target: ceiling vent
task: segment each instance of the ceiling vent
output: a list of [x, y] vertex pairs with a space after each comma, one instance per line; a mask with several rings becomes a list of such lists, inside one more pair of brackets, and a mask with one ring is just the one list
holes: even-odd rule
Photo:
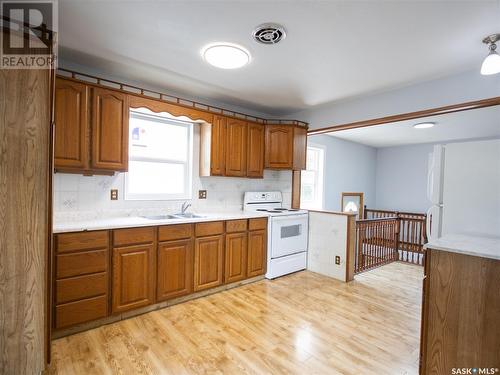
[[279, 42], [286, 37], [286, 33], [284, 27], [278, 24], [267, 23], [258, 26], [253, 32], [253, 36], [256, 41], [263, 44], [275, 44]]

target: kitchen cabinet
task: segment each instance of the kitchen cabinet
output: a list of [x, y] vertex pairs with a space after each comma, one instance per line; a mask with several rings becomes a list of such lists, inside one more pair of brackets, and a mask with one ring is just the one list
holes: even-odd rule
[[258, 229], [260, 230], [248, 231], [248, 248], [247, 271], [247, 277], [253, 277], [265, 274], [266, 270], [267, 262], [267, 237], [265, 229]]
[[55, 257], [54, 283], [55, 287], [54, 296], [54, 328], [59, 329], [106, 317], [108, 313], [108, 285], [109, 231], [90, 231], [87, 232], [57, 234], [54, 239]]
[[454, 368], [468, 368], [472, 366], [478, 366], [486, 368], [494, 368], [498, 366], [500, 341], [498, 324], [500, 317], [500, 260], [445, 251], [428, 248], [426, 254], [423, 288], [423, 300], [421, 326], [420, 374], [450, 374]]
[[199, 291], [218, 286], [222, 284], [223, 280], [223, 263], [224, 235], [214, 235], [212, 236], [195, 238], [194, 265], [194, 291]]
[[264, 153], [265, 127], [263, 124], [255, 123], [248, 123], [248, 131], [247, 154], [247, 177], [263, 178], [264, 162]]
[[159, 242], [158, 249], [157, 296], [157, 300], [161, 301], [191, 293], [193, 288], [193, 240], [191, 238], [187, 239], [163, 242]]
[[225, 241], [225, 267], [224, 282], [229, 283], [242, 280], [246, 278], [247, 270], [247, 231], [236, 233], [227, 233]]
[[210, 169], [210, 174], [216, 176], [223, 176], [225, 173], [225, 161], [226, 139], [226, 129], [227, 119], [222, 116], [214, 115], [213, 120], [211, 131], [211, 153], [210, 158], [211, 162]]
[[128, 167], [128, 125], [129, 117], [126, 94], [110, 90], [99, 88], [93, 88], [92, 125], [92, 156], [91, 165], [93, 169], [116, 171], [126, 171]]
[[226, 147], [225, 170], [225, 176], [242, 177], [247, 176], [247, 133], [248, 129], [245, 121], [237, 119], [228, 119], [226, 129]]
[[307, 135], [307, 129], [298, 126], [286, 125], [266, 125], [265, 130], [265, 168], [272, 169], [285, 169], [294, 170], [305, 169], [306, 159]]
[[55, 85], [55, 132], [54, 155], [54, 164], [56, 168], [84, 170], [89, 168], [89, 148], [88, 144], [89, 126], [89, 87], [85, 84], [57, 78]]
[[155, 257], [156, 251], [155, 232], [155, 228], [150, 227], [142, 228], [122, 229], [113, 231], [113, 246], [112, 263], [113, 267], [112, 284], [112, 313], [119, 313], [154, 303], [156, 261]]
[[126, 171], [128, 167], [128, 114], [127, 94], [114, 90], [102, 88], [60, 77], [56, 77], [55, 104], [55, 153], [54, 166], [56, 171], [86, 174], [111, 174], [118, 171]]

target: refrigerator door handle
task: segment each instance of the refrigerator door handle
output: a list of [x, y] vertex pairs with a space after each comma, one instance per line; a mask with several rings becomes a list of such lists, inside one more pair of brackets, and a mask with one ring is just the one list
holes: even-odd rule
[[426, 233], [428, 241], [432, 241], [430, 240], [434, 238], [432, 238], [431, 231], [432, 213], [434, 209], [438, 208], [438, 209], [443, 207], [443, 205], [441, 204], [436, 204], [434, 205], [433, 205], [427, 210], [426, 215]]

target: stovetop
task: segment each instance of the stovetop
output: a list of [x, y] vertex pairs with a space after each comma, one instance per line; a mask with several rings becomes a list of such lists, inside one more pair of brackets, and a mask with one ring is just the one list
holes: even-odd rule
[[256, 209], [256, 211], [260, 211], [272, 213], [276, 213], [291, 212], [299, 211], [299, 209], [278, 208], [272, 208], [268, 209], [264, 208], [259, 208], [261, 209]]

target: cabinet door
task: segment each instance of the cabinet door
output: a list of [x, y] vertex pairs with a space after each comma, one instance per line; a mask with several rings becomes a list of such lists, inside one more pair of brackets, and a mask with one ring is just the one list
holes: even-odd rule
[[89, 127], [88, 118], [88, 101], [89, 91], [88, 87], [84, 84], [71, 81], [65, 79], [57, 78], [55, 88], [55, 127], [54, 164], [55, 168], [84, 169], [88, 168], [89, 151], [88, 138]]
[[265, 150], [265, 167], [272, 169], [292, 169], [293, 163], [293, 126], [275, 125], [266, 125]]
[[293, 158], [293, 170], [306, 170], [306, 163], [307, 141], [307, 129], [302, 127], [294, 127], [294, 135]]
[[154, 255], [154, 244], [141, 245], [122, 247], [113, 249], [113, 260], [112, 303], [112, 313], [118, 313], [154, 303], [154, 270], [155, 266]]
[[126, 171], [128, 167], [128, 124], [129, 116], [126, 95], [115, 91], [98, 88], [93, 88], [93, 95], [92, 124], [92, 159], [91, 163], [93, 169], [117, 171]]
[[246, 176], [247, 156], [247, 125], [245, 121], [234, 119], [227, 119], [226, 136], [226, 155], [225, 176], [232, 176], [241, 177]]
[[265, 126], [261, 124], [249, 123], [248, 126], [248, 139], [247, 146], [248, 144], [247, 163], [247, 177], [263, 177], [264, 161], [264, 130]]
[[250, 231], [248, 234], [248, 260], [247, 277], [252, 277], [264, 274], [266, 272], [267, 260], [267, 240], [266, 229], [262, 230]]
[[163, 242], [158, 245], [158, 259], [157, 290], [157, 301], [164, 300], [188, 294], [192, 292], [193, 256], [193, 245], [191, 239], [184, 240]]
[[211, 129], [211, 137], [210, 160], [210, 174], [216, 176], [223, 176], [225, 172], [225, 154], [226, 144], [225, 146], [226, 138], [226, 117], [214, 115], [213, 121]]
[[229, 283], [245, 279], [247, 272], [247, 235], [246, 231], [241, 233], [234, 233], [226, 234], [225, 249], [225, 275], [224, 279], [225, 283]]
[[194, 272], [194, 291], [198, 291], [221, 285], [223, 280], [223, 245], [224, 235], [217, 235], [215, 236], [203, 237], [195, 239]]

